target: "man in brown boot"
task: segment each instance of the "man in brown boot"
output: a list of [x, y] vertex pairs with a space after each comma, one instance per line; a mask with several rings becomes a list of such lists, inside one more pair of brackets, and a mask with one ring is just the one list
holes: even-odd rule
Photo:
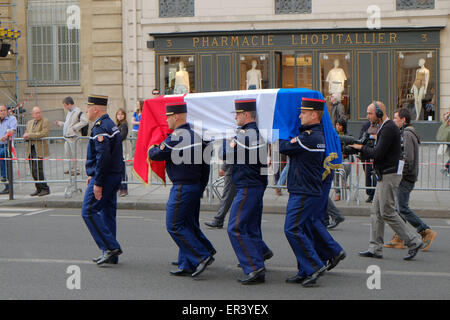
[[[436, 233], [415, 214], [409, 207], [409, 198], [412, 191], [417, 180], [418, 174], [419, 148], [420, 140], [414, 128], [410, 123], [411, 119], [410, 113], [408, 109], [402, 108], [397, 111], [394, 115], [394, 121], [401, 131], [404, 166], [402, 174], [402, 179], [398, 188], [396, 200], [396, 209], [402, 218], [413, 226], [422, 237], [423, 246], [422, 251], [428, 250], [432, 244], [436, 237]], [[403, 243], [399, 244], [394, 235], [394, 238], [384, 247], [395, 248], [402, 248]]]
[[393, 236], [393, 237], [388, 243], [383, 246], [387, 248], [404, 249], [405, 247], [403, 242], [400, 238], [395, 232]]

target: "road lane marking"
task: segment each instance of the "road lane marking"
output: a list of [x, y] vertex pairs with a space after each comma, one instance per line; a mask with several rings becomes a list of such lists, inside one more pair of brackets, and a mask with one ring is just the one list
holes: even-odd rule
[[24, 212], [22, 211], [31, 212], [36, 210], [40, 210], [39, 209], [33, 208], [0, 208], [0, 211], [17, 212]]
[[[443, 277], [450, 277], [450, 273], [446, 272], [433, 272], [411, 271], [407, 271], [385, 270], [381, 269], [381, 273], [385, 275], [410, 276], [420, 276]], [[332, 273], [361, 274], [367, 275], [366, 270], [352, 269], [335, 269]], [[295, 267], [287, 267], [271, 266], [266, 268], [269, 270], [282, 271], [290, 271], [299, 272]], [[228, 265], [226, 268], [236, 270], [236, 266]]]
[[[81, 217], [81, 214], [49, 214], [49, 216], [56, 217]], [[145, 217], [137, 216], [117, 216], [117, 219], [142, 219], [146, 220]]]
[[45, 210], [40, 210], [33, 212], [25, 214], [23, 215], [27, 216], [30, 216], [35, 215], [41, 213], [52, 211], [55, 209], [43, 209]]
[[7, 218], [18, 216], [23, 214], [20, 213], [0, 213], [0, 217], [4, 217]]
[[22, 258], [0, 258], [0, 262], [11, 262], [38, 263], [48, 263], [69, 264], [95, 264], [91, 261], [87, 260], [80, 260], [60, 259], [52, 259], [28, 258], [30, 259]]

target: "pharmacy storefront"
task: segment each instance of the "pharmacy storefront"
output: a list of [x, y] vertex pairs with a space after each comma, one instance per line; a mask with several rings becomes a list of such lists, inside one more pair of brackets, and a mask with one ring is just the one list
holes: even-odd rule
[[414, 29], [401, 28], [397, 29], [363, 30], [358, 29], [322, 30], [249, 31], [155, 34], [149, 34], [154, 40], [148, 42], [148, 47], [154, 49], [156, 54], [156, 83], [162, 93], [166, 94], [273, 88], [291, 88], [302, 87], [321, 91], [329, 102], [332, 94], [340, 99], [350, 120], [349, 127], [356, 130], [366, 117], [366, 107], [372, 100], [382, 100], [388, 107], [390, 117], [398, 107], [408, 107], [417, 121], [415, 125], [420, 133], [438, 125], [439, 119], [439, 68], [440, 28], [428, 28]]

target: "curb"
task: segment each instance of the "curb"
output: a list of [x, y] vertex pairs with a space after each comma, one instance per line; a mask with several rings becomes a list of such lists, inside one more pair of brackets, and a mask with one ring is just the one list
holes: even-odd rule
[[[21, 207], [56, 208], [62, 208], [81, 209], [82, 205], [82, 200], [33, 200], [8, 200], [1, 203], [1, 206], [8, 207]], [[156, 202], [152, 203], [148, 202], [118, 202], [116, 207], [120, 210], [158, 210], [165, 211], [166, 207], [166, 202]], [[450, 210], [442, 209], [418, 208], [413, 208], [413, 210], [419, 217], [426, 218], [442, 218], [446, 219], [450, 218]], [[371, 206], [336, 206], [344, 216], [370, 216], [371, 212]], [[263, 213], [278, 214], [286, 214], [286, 206], [277, 206], [265, 205], [263, 209]], [[218, 210], [220, 204], [215, 204], [201, 203], [201, 211], [214, 212]]]

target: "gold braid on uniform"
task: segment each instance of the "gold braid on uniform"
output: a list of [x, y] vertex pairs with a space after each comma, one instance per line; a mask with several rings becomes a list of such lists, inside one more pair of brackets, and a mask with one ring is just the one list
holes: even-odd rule
[[338, 158], [338, 154], [336, 152], [332, 152], [326, 157], [323, 163], [324, 171], [322, 175], [322, 180], [324, 181], [326, 178], [331, 172], [331, 170], [334, 170], [343, 168], [343, 165], [341, 164], [332, 164], [331, 162], [336, 159]]

